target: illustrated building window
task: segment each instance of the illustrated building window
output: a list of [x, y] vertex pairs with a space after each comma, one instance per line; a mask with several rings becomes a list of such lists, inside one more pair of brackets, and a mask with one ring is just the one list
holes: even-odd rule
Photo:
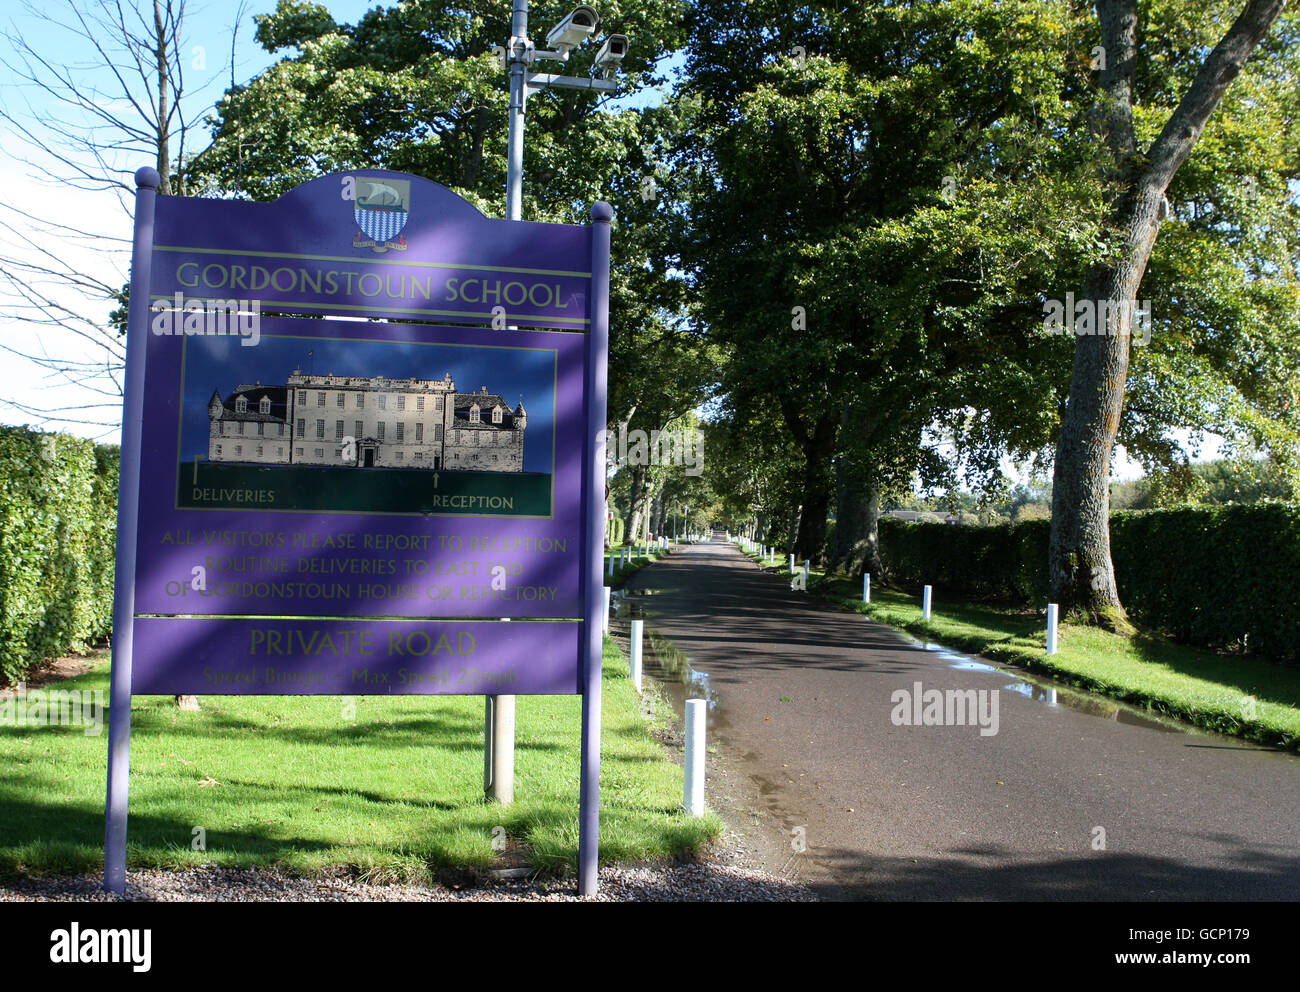
[[442, 442], [444, 437], [443, 431], [444, 431], [443, 425], [437, 423], [434, 427], [434, 442]]
[[320, 458], [324, 457], [324, 448], [315, 448], [315, 457]]
[[424, 425], [421, 421], [415, 424], [415, 438], [417, 442], [423, 441]]
[[361, 439], [363, 432], [363, 421], [358, 420], [354, 422], [354, 434], [357, 439]]
[[416, 411], [424, 411], [425, 407], [425, 397], [419, 395], [416, 399]]
[[334, 457], [341, 459], [343, 456], [343, 448], [336, 448], [334, 451]]
[[237, 432], [240, 436], [244, 434], [244, 429], [245, 425], [243, 421], [237, 422]]
[[414, 455], [414, 460], [419, 461], [423, 461], [423, 452], [417, 451]]
[[236, 445], [235, 450], [235, 454], [238, 455], [242, 454], [242, 445]]
[[264, 436], [264, 430], [265, 424], [261, 422], [257, 422], [257, 436], [261, 437]]
[[246, 397], [241, 396], [236, 399], [236, 413], [247, 413], [247, 401]]
[[502, 423], [502, 418], [503, 412], [501, 407], [499, 406], [493, 408], [492, 418], [492, 422], [498, 425]]
[[399, 461], [403, 460], [403, 451], [399, 450], [396, 453], [396, 459]]
[[282, 446], [277, 446], [277, 457], [282, 458], [284, 454], [284, 450]]
[[285, 426], [282, 422], [281, 424], [277, 425], [277, 436], [282, 438], [284, 435]]
[[480, 422], [480, 410], [479, 405], [475, 404], [470, 407], [469, 414], [469, 421], [476, 424]]
[[356, 408], [360, 409], [364, 409], [364, 393], [358, 393], [356, 396]]
[[397, 410], [401, 411], [405, 411], [405, 398], [406, 398], [404, 394], [399, 394], [397, 397]]
[[316, 420], [316, 439], [323, 439], [325, 435], [325, 421], [321, 419]]
[[341, 439], [344, 435], [344, 420], [336, 420], [335, 439]]
[[263, 396], [259, 402], [259, 411], [264, 415], [270, 414], [271, 409], [271, 399], [267, 396]]
[[386, 401], [387, 397], [386, 394], [379, 393], [378, 396], [378, 409], [382, 410], [386, 410]]
[[219, 457], [222, 453], [222, 444], [217, 444], [215, 448], [216, 453]]
[[222, 436], [229, 436], [230, 432], [229, 428], [230, 426], [229, 422], [225, 422], [223, 421], [221, 425], [221, 432]]
[[296, 456], [302, 456], [305, 450], [301, 447], [297, 447], [295, 450]]
[[381, 421], [377, 424], [377, 440], [381, 441], [381, 442], [385, 440], [385, 422]]
[[443, 396], [436, 396], [434, 399], [435, 405], [434, 407], [435, 411], [442, 411], [443, 407]]
[[263, 446], [258, 444], [256, 451], [258, 457], [263, 456]]
[[307, 402], [307, 394], [306, 390], [299, 390], [297, 400], [299, 404], [305, 405]]
[[336, 396], [336, 406], [341, 408], [345, 406], [346, 400], [346, 394], [340, 391]]
[[[299, 418], [297, 422], [296, 436], [301, 439], [305, 437], [305, 419]], [[298, 454], [301, 454], [301, 450], [299, 450]]]
[[405, 439], [404, 422], [397, 422], [395, 426], [395, 439], [398, 443], [402, 443]]
[[317, 406], [325, 406], [325, 392], [317, 392]]

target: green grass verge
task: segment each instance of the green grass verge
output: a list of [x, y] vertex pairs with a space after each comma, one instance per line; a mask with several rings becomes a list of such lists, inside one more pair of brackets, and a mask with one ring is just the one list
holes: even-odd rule
[[606, 550], [604, 560], [604, 586], [617, 587], [623, 584], [627, 578], [644, 567], [668, 555], [673, 547], [682, 542], [670, 542], [669, 550], [665, 551], [651, 549], [651, 554], [641, 555], [636, 553], [636, 547], [632, 545], [632, 555], [629, 559], [627, 564], [621, 566], [616, 564], [612, 576], [609, 570], [609, 563], [611, 559], [617, 560], [621, 554], [620, 546], [613, 549]]
[[[1128, 638], [1087, 626], [1064, 623], [1058, 628], [1058, 654], [1046, 656], [1045, 617], [1032, 611], [946, 600], [936, 591], [930, 620], [923, 620], [920, 596], [873, 585], [871, 605], [861, 603], [861, 580], [811, 572], [810, 591], [877, 621], [937, 644], [1048, 675], [1064, 683], [1188, 722], [1198, 727], [1300, 752], [1300, 668], [1281, 666], [1254, 659], [1225, 656], [1146, 635]], [[784, 562], [768, 562], [775, 570], [786, 571]]]
[[[134, 703], [128, 861], [131, 867], [183, 868], [206, 864], [235, 867], [271, 866], [300, 875], [346, 874], [379, 882], [427, 883], [444, 872], [477, 871], [502, 863], [492, 844], [498, 826], [542, 874], [568, 874], [577, 866], [580, 696], [517, 696], [516, 801], [506, 810], [483, 799], [483, 700], [476, 696], [357, 696], [353, 718], [345, 720], [343, 697], [204, 697], [200, 712], [181, 712], [169, 697], [141, 696]], [[0, 727], [0, 875], [91, 872], [102, 869], [107, 734], [86, 736], [82, 727]], [[604, 657], [600, 851], [603, 864], [687, 856], [720, 836], [724, 825], [715, 815], [695, 819], [682, 812], [683, 771], [650, 730], [672, 716], [636, 694], [622, 650], [607, 637]], [[56, 687], [108, 691], [107, 657], [88, 672]], [[205, 831], [206, 851], [191, 850], [195, 827]]]

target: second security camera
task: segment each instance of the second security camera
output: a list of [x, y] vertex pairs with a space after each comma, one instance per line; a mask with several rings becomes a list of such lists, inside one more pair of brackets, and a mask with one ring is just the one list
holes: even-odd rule
[[595, 64], [600, 67], [609, 70], [616, 68], [627, 55], [629, 43], [629, 39], [624, 34], [610, 34], [595, 57]]

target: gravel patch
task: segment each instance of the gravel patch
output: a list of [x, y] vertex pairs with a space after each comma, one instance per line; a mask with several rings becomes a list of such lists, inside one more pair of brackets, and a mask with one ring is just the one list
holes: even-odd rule
[[0, 883], [0, 902], [207, 902], [559, 902], [582, 901], [605, 902], [812, 902], [817, 898], [809, 889], [749, 868], [714, 861], [666, 865], [614, 866], [601, 869], [599, 893], [593, 897], [578, 897], [576, 880], [532, 879], [491, 881], [467, 886], [434, 886], [380, 885], [350, 880], [298, 878], [263, 869], [202, 868], [185, 871], [151, 870], [128, 872], [125, 896], [103, 892], [99, 876], [51, 877]]

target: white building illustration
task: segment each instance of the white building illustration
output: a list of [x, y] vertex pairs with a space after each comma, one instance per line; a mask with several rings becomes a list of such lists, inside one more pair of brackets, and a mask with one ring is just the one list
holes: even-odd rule
[[315, 465], [507, 472], [522, 472], [527, 416], [521, 399], [514, 411], [500, 395], [488, 393], [485, 385], [478, 392], [458, 393], [449, 372], [441, 380], [304, 374], [296, 369], [284, 385], [240, 384], [224, 400], [216, 389], [209, 402], [209, 461], [277, 465]]

